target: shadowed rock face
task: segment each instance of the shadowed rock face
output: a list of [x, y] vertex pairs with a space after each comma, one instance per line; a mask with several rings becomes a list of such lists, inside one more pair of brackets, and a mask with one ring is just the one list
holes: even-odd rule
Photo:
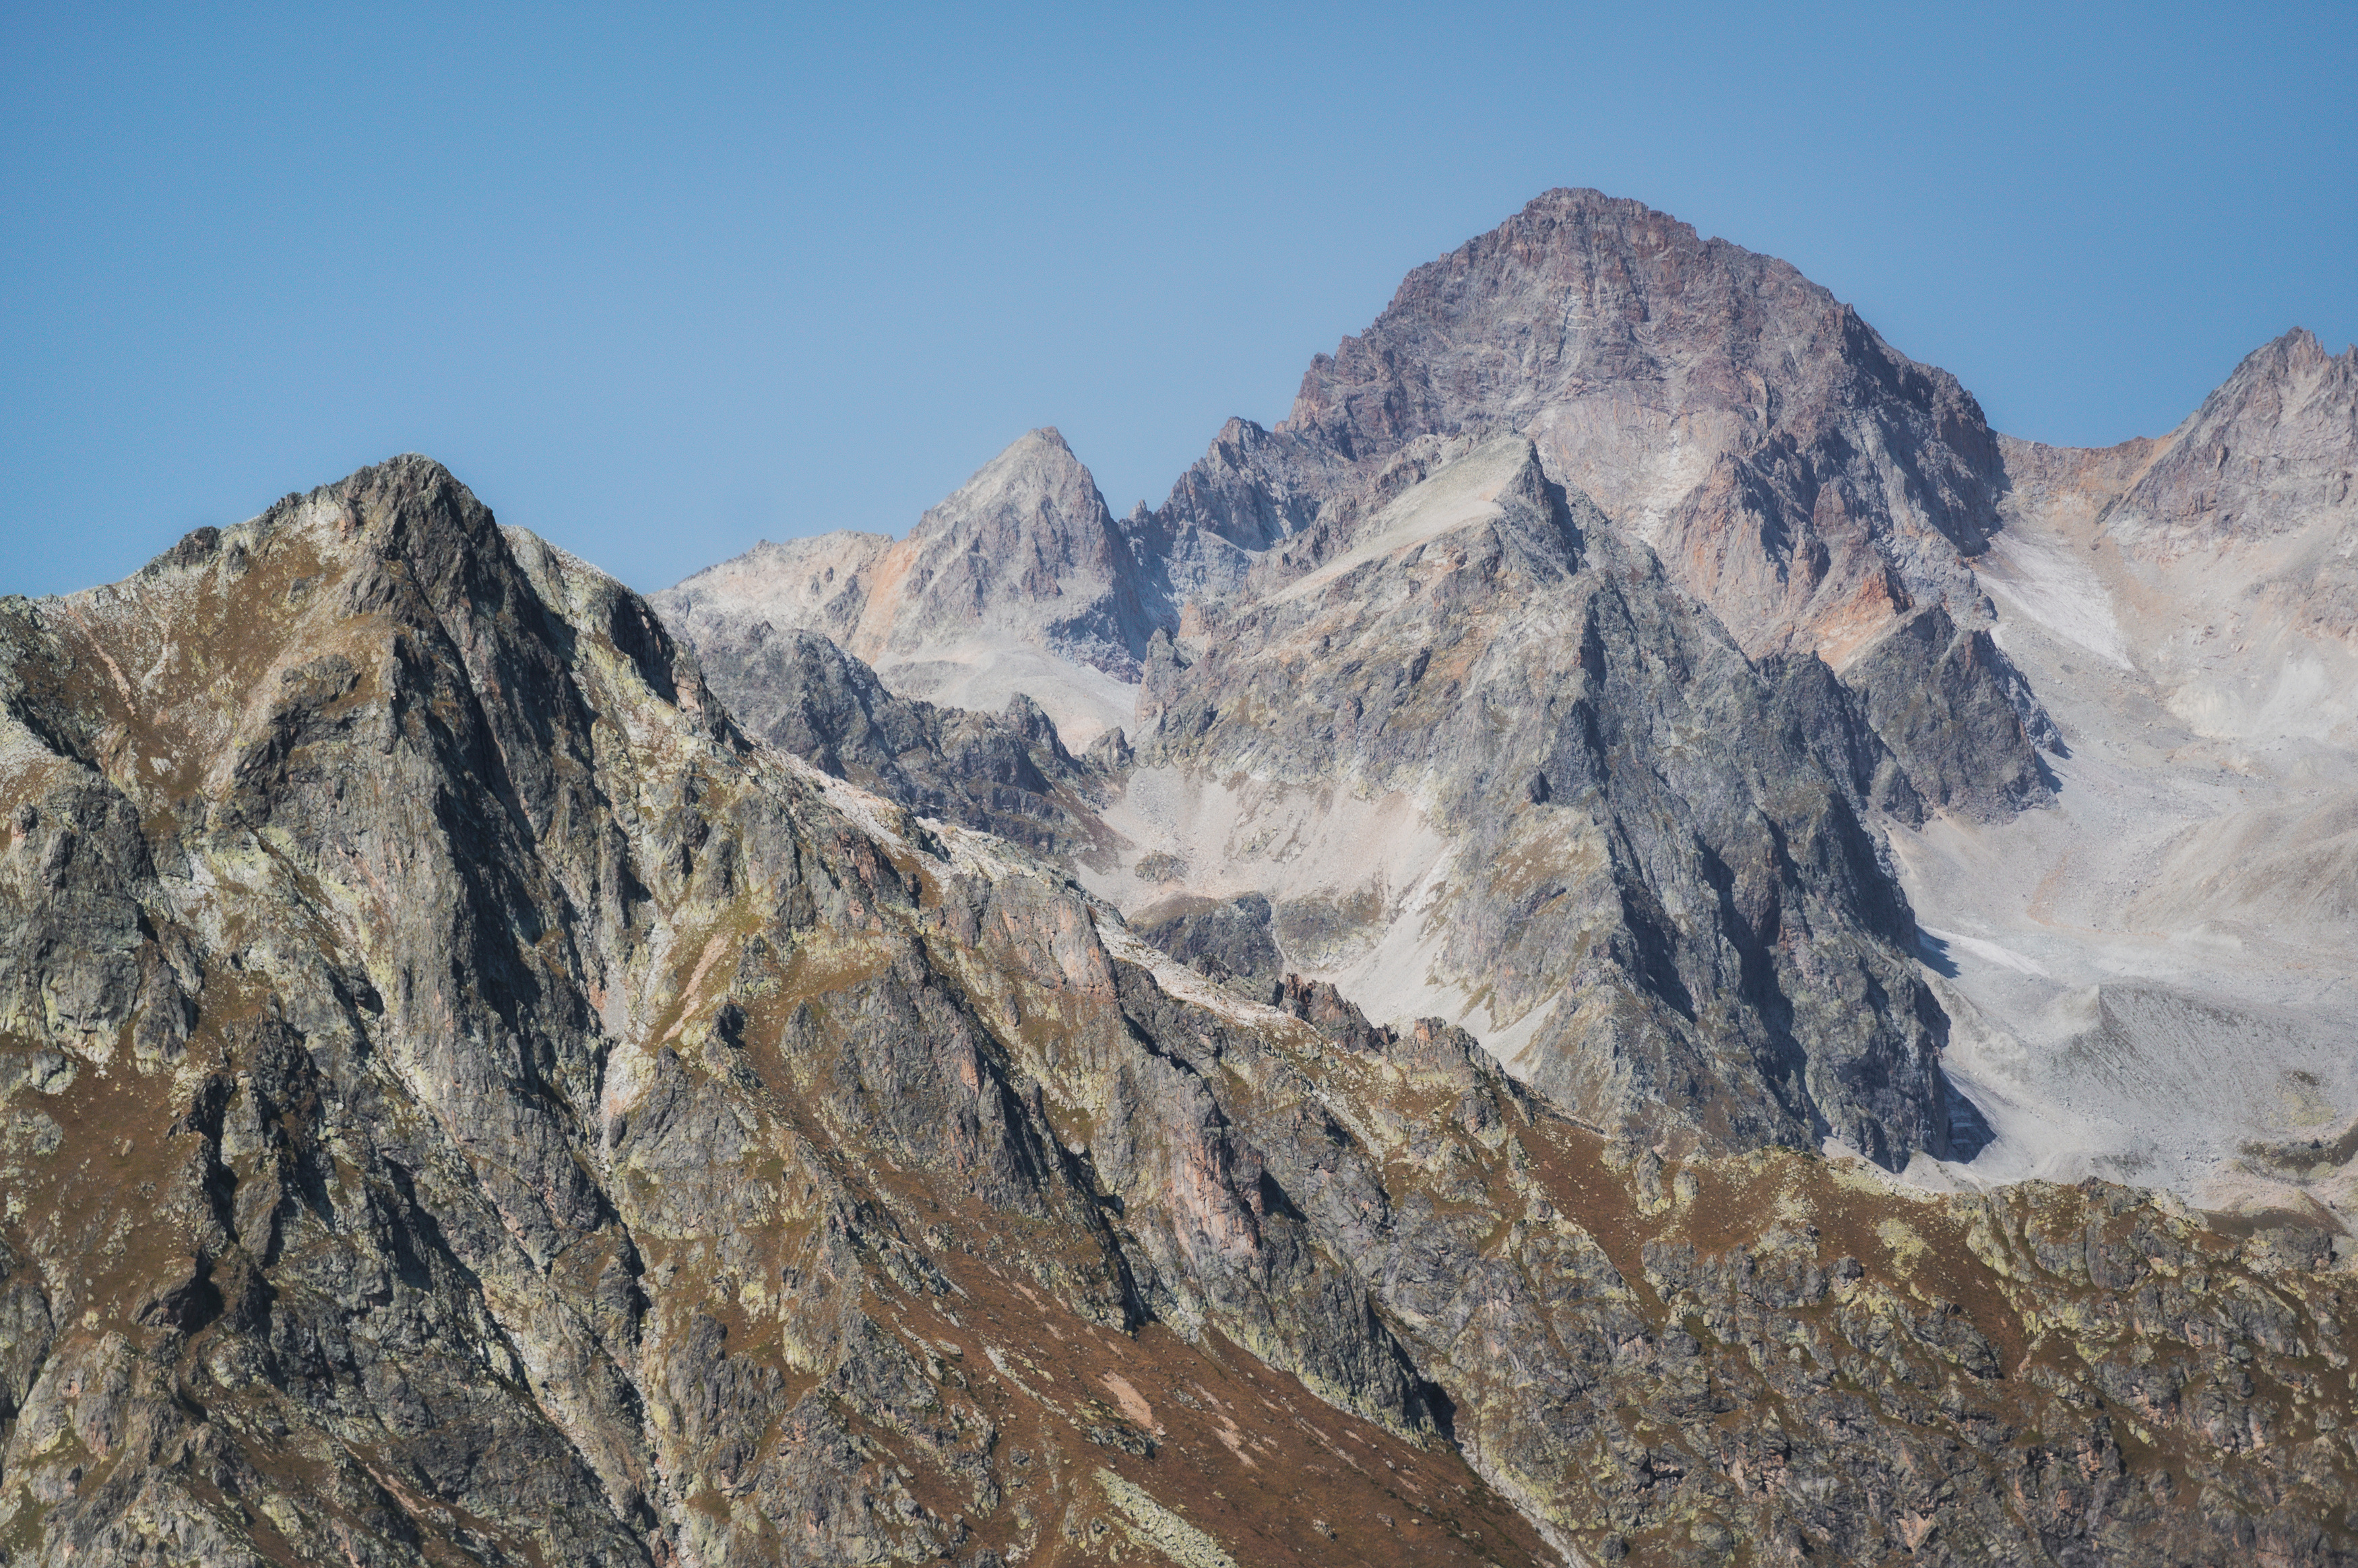
[[[712, 1563], [884, 1562], [1736, 1561], [1740, 1545], [1823, 1560], [2347, 1561], [2358, 1477], [2340, 1424], [2357, 1300], [2313, 1232], [2222, 1233], [2116, 1187], [1911, 1199], [1801, 1153], [1684, 1160], [1597, 1138], [1512, 1084], [1461, 1030], [1377, 1027], [1331, 988], [1287, 981], [1261, 1007], [1159, 955], [1043, 861], [748, 742], [642, 600], [566, 555], [493, 520], [447, 472], [414, 457], [364, 471], [176, 551], [123, 585], [0, 610], [0, 1533], [12, 1563]], [[1569, 533], [1531, 571], [1597, 568]], [[845, 767], [877, 752], [849, 728], [823, 736]]]
[[[750, 734], [822, 770], [915, 809], [1045, 850], [1086, 851], [1101, 833], [1090, 806], [1106, 784], [1102, 770], [1071, 756], [1047, 716], [1026, 695], [1015, 695], [1003, 716], [973, 713], [896, 697], [862, 664], [817, 633], [796, 630], [779, 633], [762, 621], [748, 628], [711, 627], [698, 659], [716, 685], [741, 695], [735, 714]], [[1095, 762], [1109, 764], [1120, 752], [1110, 744], [1091, 754]]]

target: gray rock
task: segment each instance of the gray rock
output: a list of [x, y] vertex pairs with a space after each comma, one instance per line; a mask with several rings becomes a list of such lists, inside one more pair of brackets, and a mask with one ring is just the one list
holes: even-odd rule
[[918, 811], [966, 824], [1035, 848], [1086, 852], [1101, 832], [1088, 806], [1109, 774], [1124, 767], [1127, 746], [1119, 730], [1107, 731], [1087, 764], [1071, 756], [1045, 712], [1019, 692], [1001, 717], [972, 713], [895, 697], [862, 665], [817, 633], [795, 630], [780, 633], [763, 621], [746, 628], [713, 628], [699, 651], [699, 661], [718, 688], [731, 694], [733, 713], [749, 733], [836, 776], [849, 780]]
[[[1743, 1541], [1845, 1562], [1930, 1552], [1964, 1561], [2348, 1560], [2348, 1280], [2309, 1234], [2218, 1231], [2118, 1188], [1906, 1198], [1800, 1152], [1682, 1161], [1598, 1139], [1504, 1076], [1462, 1030], [1374, 1025], [1331, 988], [1286, 979], [1264, 1008], [1157, 954], [1045, 860], [963, 826], [924, 827], [892, 804], [750, 742], [637, 596], [491, 515], [438, 466], [410, 457], [299, 497], [114, 588], [10, 609], [0, 650], [0, 1541], [15, 1562], [714, 1563], [1110, 1558], [1143, 1542], [1243, 1564], [1294, 1561], [1306, 1516], [1335, 1554], [1513, 1564], [1601, 1554], [1721, 1562]], [[1613, 724], [1687, 722], [1693, 693], [1771, 721], [1779, 697], [1617, 547], [1537, 511], [1464, 538], [1466, 585], [1542, 579], [1594, 606], [1603, 771], [1529, 799], [1520, 731], [1486, 777], [1538, 813], [1613, 791], [1668, 810], [1672, 785], [1617, 776]], [[1783, 832], [1791, 855], [1841, 854], [1842, 785], [1704, 757], [1679, 777], [1697, 804], [1639, 856]], [[1667, 650], [1714, 677], [1647, 687], [1648, 651]], [[1402, 685], [1462, 679], [1437, 649]], [[1663, 949], [1672, 966], [1714, 961], [1690, 934]]]
[[[1918, 1149], [1945, 1154], [1949, 1145], [1936, 1054], [1945, 1022], [1912, 968], [1913, 919], [1855, 807], [1856, 779], [1833, 776], [1771, 687], [1708, 617], [1690, 610], [1647, 552], [1621, 541], [1584, 498], [1568, 498], [1544, 477], [1529, 441], [1507, 436], [1478, 448], [1379, 514], [1359, 547], [1218, 626], [1188, 664], [1169, 649], [1152, 650], [1141, 710], [1155, 714], [1144, 757], [1213, 776], [1247, 770], [1265, 781], [1358, 792], [1417, 791], [1455, 850], [1447, 892], [1415, 917], [1435, 931], [1435, 970], [1487, 992], [1490, 1019], [1535, 1028], [1516, 1065], [1584, 1119], [1650, 1141], [1668, 1133], [1730, 1147], [1776, 1141], [1811, 1147], [1831, 1130], [1895, 1167]], [[1289, 952], [1349, 917], [1341, 909], [1277, 911], [1277, 937]]]

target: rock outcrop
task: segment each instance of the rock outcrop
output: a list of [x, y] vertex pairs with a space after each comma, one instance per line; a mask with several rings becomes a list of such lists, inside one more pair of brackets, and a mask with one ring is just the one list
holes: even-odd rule
[[1750, 653], [1811, 646], [1838, 666], [1859, 639], [1911, 601], [1975, 597], [1958, 557], [1978, 553], [1994, 525], [2001, 471], [1995, 440], [1973, 398], [1949, 375], [1898, 355], [1849, 308], [1786, 264], [1714, 239], [1641, 204], [1581, 189], [1545, 193], [1499, 228], [1410, 275], [1378, 321], [1313, 363], [1282, 430], [1312, 438], [1360, 465], [1382, 459], [1421, 436], [1511, 429], [1530, 435], [1553, 479], [1590, 494], [1614, 521], [1658, 547], [1675, 579], [1706, 601]]
[[[2356, 1299], [2330, 1235], [2283, 1222], [2234, 1234], [2116, 1187], [1916, 1197], [1802, 1151], [1688, 1159], [1584, 1130], [1506, 1076], [1461, 1030], [1375, 1025], [1332, 989], [1289, 979], [1260, 1004], [1152, 949], [1049, 863], [951, 820], [927, 819], [746, 737], [642, 600], [531, 535], [503, 530], [449, 474], [414, 457], [366, 470], [181, 547], [115, 588], [0, 610], [0, 1540], [13, 1563], [596, 1563], [1734, 1560], [2348, 1561], [2358, 1538], [2348, 1390]], [[1566, 533], [1555, 566], [1614, 558]]]
[[2107, 511], [2106, 524], [2118, 536], [2155, 535], [2175, 544], [2277, 537], [2331, 521], [2348, 526], [2358, 507], [2358, 351], [2331, 356], [2311, 332], [2298, 328], [2251, 353], [2194, 414], [2155, 447], [2150, 460]]

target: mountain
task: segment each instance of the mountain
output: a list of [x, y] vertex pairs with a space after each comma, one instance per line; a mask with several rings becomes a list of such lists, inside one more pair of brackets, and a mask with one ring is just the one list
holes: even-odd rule
[[[1267, 898], [1284, 962], [1395, 1019], [1444, 1015], [1598, 1127], [1654, 1130], [1730, 1148], [1838, 1137], [1887, 1163], [1958, 1152], [1954, 1098], [1935, 1060], [1947, 1024], [1917, 973], [1915, 924], [1866, 817], [1947, 813], [2000, 821], [2050, 798], [2049, 721], [1990, 633], [1992, 610], [1960, 554], [1985, 548], [2005, 483], [1996, 441], [1954, 379], [1909, 362], [1790, 266], [1724, 244], [1634, 203], [1561, 190], [1409, 280], [1370, 330], [1313, 363], [1291, 416], [1273, 431], [1232, 420], [1162, 508], [1111, 523], [1085, 472], [1059, 440], [1028, 435], [898, 544], [846, 535], [756, 550], [654, 599], [741, 712], [795, 700], [793, 678], [758, 674], [733, 651], [789, 627], [833, 637], [903, 697], [937, 695], [936, 670], [974, 668], [973, 616], [1007, 629], [989, 668], [1056, 671], [1023, 689], [1077, 738], [1126, 725], [1137, 766], [1102, 774], [1076, 875], [1132, 914], [1159, 900]], [[966, 550], [956, 612], [917, 609], [890, 568], [817, 563], [936, 557], [1010, 495], [1021, 515], [1082, 519], [1055, 535], [1108, 544], [1094, 654], [1051, 623], [1074, 600], [1020, 549]], [[1375, 606], [1479, 557], [1453, 588], [1379, 617]], [[1507, 536], [1463, 493], [1520, 495]], [[1306, 598], [1337, 581], [1336, 612], [1320, 619]], [[1581, 534], [1595, 566], [1546, 543]], [[1494, 974], [1506, 933], [1530, 950]], [[1184, 689], [1186, 732], [1168, 732]], [[1463, 697], [1493, 717], [1449, 713]]]
[[[1256, 1000], [1153, 949], [1054, 861], [945, 816], [924, 816], [749, 736], [644, 600], [487, 511], [439, 466], [412, 456], [189, 537], [126, 582], [0, 610], [0, 1545], [12, 1563], [636, 1563], [1886, 1561], [2347, 1563], [2358, 1544], [2346, 1379], [2358, 1314], [2330, 1226], [2207, 1220], [2168, 1197], [2097, 1183], [1932, 1195], [1805, 1150], [1655, 1147], [1582, 1127], [1444, 1023], [1378, 1024], [1331, 987], [1282, 976]], [[1739, 710], [1778, 696], [1509, 439], [1426, 480], [1492, 509], [1427, 541], [1461, 584], [1607, 575], [1582, 601], [1630, 625], [1582, 698], [1628, 730], [1696, 723], [1694, 679], [1649, 689], [1646, 661], [1697, 660]], [[918, 778], [963, 719], [892, 708], [848, 666], [801, 643], [775, 668], [805, 683], [806, 706], [771, 712], [852, 773], [905, 733]], [[1700, 760], [1693, 777], [1762, 792], [1697, 808], [1738, 828], [1790, 792], [1762, 831], [1839, 850], [1841, 783]], [[1415, 568], [1382, 541], [1437, 526], [1422, 502], [1274, 617], [1350, 612], [1336, 585], [1365, 582], [1390, 627]], [[1607, 751], [1604, 774], [1546, 783], [1658, 806]], [[1169, 642], [1147, 648], [1148, 685], [1171, 677]], [[1046, 741], [1021, 708], [995, 732]]]
[[[1285, 968], [1336, 986], [1382, 1020], [1444, 1016], [1568, 1111], [1599, 1127], [1735, 1147], [1834, 1139], [1935, 1184], [2103, 1174], [2230, 1207], [2353, 1212], [2358, 1171], [2288, 1156], [2358, 1122], [2358, 1041], [2348, 1023], [2358, 764], [2353, 364], [2298, 330], [2255, 352], [2179, 430], [2098, 453], [1996, 435], [1953, 377], [1909, 360], [1792, 267], [1595, 191], [1556, 191], [1409, 278], [1372, 326], [1312, 362], [1290, 416], [1272, 428], [1231, 420], [1160, 506], [1124, 518], [1131, 598], [1152, 626], [1126, 726], [1133, 763], [1097, 773], [1069, 864], [1088, 888], [1145, 923], [1217, 921], [1241, 973]], [[717, 678], [740, 707], [773, 699], [732, 671]], [[1040, 704], [1059, 723], [1082, 719], [1044, 681]], [[1521, 439], [1537, 473], [1489, 461]], [[719, 650], [733, 633], [707, 623], [684, 633]], [[1586, 619], [1611, 598], [1628, 601], [1628, 622]], [[1629, 625], [1619, 650], [1588, 628]], [[1249, 940], [1230, 928], [1266, 903]]]
[[1995, 521], [1999, 455], [1976, 404], [1951, 376], [1898, 355], [1851, 310], [1785, 264], [1713, 239], [1637, 202], [1562, 189], [1539, 198], [1498, 229], [1411, 275], [1370, 329], [1314, 361], [1283, 428], [1363, 464], [1392, 454], [1418, 437], [1496, 427], [1528, 433], [1553, 477], [1589, 494], [1623, 526], [1657, 548], [1676, 579], [1710, 605], [1747, 652], [1808, 646], [1838, 666], [1893, 613], [1914, 602], [1974, 596], [1958, 557], [1979, 553]]
[[757, 625], [817, 631], [875, 668], [898, 693], [963, 708], [1001, 708], [1020, 690], [1040, 701], [1079, 745], [1127, 719], [1130, 701], [1121, 682], [1134, 681], [1152, 627], [1138, 597], [1131, 553], [1090, 476], [1054, 428], [1025, 435], [920, 521], [904, 541], [849, 533], [773, 545], [709, 569], [654, 597], [657, 611], [693, 643], [749, 634]]
[[701, 663], [713, 681], [741, 695], [735, 715], [751, 736], [804, 759], [831, 776], [849, 780], [913, 808], [1040, 849], [1087, 853], [1105, 837], [1096, 814], [1107, 791], [1108, 773], [1127, 768], [1130, 755], [1119, 730], [1109, 731], [1080, 760], [1066, 750], [1054, 723], [1031, 697], [1018, 691], [1001, 715], [979, 714], [899, 697], [886, 688], [872, 670], [819, 633], [799, 630], [777, 632], [765, 620], [741, 631], [730, 625], [708, 633], [701, 648]]
[[2004, 823], [1951, 820], [1894, 833], [1893, 846], [1947, 974], [1933, 977], [1954, 1023], [1947, 1065], [1998, 1128], [1984, 1179], [2093, 1172], [2167, 1185], [2215, 1206], [2353, 1209], [2358, 1180], [2346, 1154], [2325, 1158], [2358, 1110], [2358, 1033], [2346, 998], [2358, 943], [2358, 606], [2348, 576], [2358, 549], [2358, 350], [2332, 356], [2299, 330], [2256, 350], [2176, 431], [2097, 451], [2006, 439], [2003, 525], [1974, 568], [2000, 611], [1993, 629], [2060, 728], [2054, 806]]
[[[1543, 195], [1498, 230], [1411, 274], [1376, 323], [1310, 365], [1290, 416], [1273, 430], [1232, 419], [1158, 508], [1113, 524], [1085, 471], [1051, 431], [1023, 437], [903, 541], [841, 534], [755, 550], [655, 596], [657, 608], [693, 643], [760, 619], [822, 633], [866, 660], [903, 694], [996, 708], [1014, 687], [940, 671], [1002, 667], [1081, 741], [1129, 719], [1124, 697], [1099, 677], [1132, 679], [1152, 629], [1183, 635], [1188, 613], [1347, 549], [1356, 528], [1424, 473], [1438, 445], [1514, 432], [1531, 438], [1552, 481], [1591, 496], [1617, 527], [1659, 553], [1674, 585], [1703, 600], [1749, 655], [1812, 654], [1875, 695], [1871, 712], [1893, 716], [1882, 739], [1927, 799], [1994, 816], [2046, 797], [2036, 753], [2048, 722], [1986, 633], [1990, 609], [1966, 564], [1996, 529], [2006, 480], [1996, 438], [1955, 378], [1898, 354], [1851, 310], [1787, 265], [1714, 239], [1635, 202], [1563, 189]], [[969, 554], [955, 597], [904, 610], [886, 551], [940, 559], [1001, 496], [1022, 496], [1021, 514], [1065, 520], [1035, 532], [1076, 542], [1044, 553], [1031, 546]], [[2003, 705], [2014, 721], [1974, 724], [1978, 744], [1957, 753], [1915, 714], [1995, 713]], [[1022, 646], [980, 653], [968, 629], [977, 613]], [[1057, 562], [1086, 560], [1090, 574], [1048, 593]]]
[[[1643, 205], [1584, 190], [1546, 193], [1497, 230], [1412, 273], [1374, 325], [1312, 362], [1288, 418], [1258, 445], [1224, 438], [1176, 488], [1153, 525], [1173, 542], [1211, 532], [1242, 545], [1250, 535], [1229, 521], [1250, 510], [1273, 521], [1303, 519], [1309, 494], [1331, 509], [1306, 543], [1312, 555], [1387, 495], [1385, 477], [1420, 441], [1513, 430], [1531, 438], [1552, 480], [1592, 497], [1618, 527], [1657, 551], [1675, 585], [1704, 602], [1748, 654], [1809, 652], [1884, 690], [1884, 707], [1930, 706], [1942, 714], [2003, 695], [2022, 709], [2020, 730], [1973, 759], [1917, 755], [1918, 730], [1895, 725], [1883, 737], [1934, 794], [1992, 813], [2041, 797], [2033, 752], [2042, 720], [1982, 631], [1988, 607], [1964, 562], [1985, 547], [2005, 480], [1996, 438], [1955, 378], [1898, 354], [1851, 310], [1785, 264], [1713, 239]], [[1931, 649], [1877, 661], [1875, 651], [1895, 638]]]
[[[1209, 623], [1194, 656], [1158, 666], [1143, 690], [1143, 767], [1105, 818], [1143, 853], [1167, 855], [1189, 891], [1228, 892], [1247, 884], [1275, 900], [1273, 932], [1288, 957], [1341, 973], [1340, 988], [1382, 1014], [1474, 1013], [1492, 1026], [1491, 1047], [1538, 1088], [1618, 1137], [1812, 1147], [1831, 1131], [1887, 1165], [1953, 1148], [1937, 1057], [1943, 1021], [1913, 966], [1914, 923], [1854, 805], [1794, 726], [1784, 691], [1676, 592], [1651, 557], [1621, 542], [1595, 506], [1552, 485], [1527, 438], [1494, 437], [1403, 493], [1357, 533], [1354, 547], [1276, 594]], [[1280, 852], [1233, 828], [1217, 836], [1189, 824], [1237, 817], [1295, 825]], [[1398, 818], [1378, 850], [1369, 816]], [[1118, 874], [1084, 878], [1118, 897]]]

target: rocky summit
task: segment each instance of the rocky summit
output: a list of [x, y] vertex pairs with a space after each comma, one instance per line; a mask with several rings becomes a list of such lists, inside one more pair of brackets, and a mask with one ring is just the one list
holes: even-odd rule
[[1410, 279], [1375, 325], [1313, 364], [1286, 422], [1228, 425], [1161, 506], [1118, 518], [1055, 431], [1033, 431], [902, 538], [849, 534], [762, 546], [648, 600], [490, 512], [435, 462], [406, 456], [183, 540], [126, 581], [0, 612], [0, 1563], [185, 1564], [1530, 1564], [2358, 1563], [2358, 1054], [2346, 1000], [2358, 966], [2358, 636], [2347, 589], [2357, 362], [2297, 332], [2259, 351], [2176, 432], [2091, 453], [1994, 434], [1953, 377], [1911, 362], [1792, 268], [1595, 192], [1557, 192]]

